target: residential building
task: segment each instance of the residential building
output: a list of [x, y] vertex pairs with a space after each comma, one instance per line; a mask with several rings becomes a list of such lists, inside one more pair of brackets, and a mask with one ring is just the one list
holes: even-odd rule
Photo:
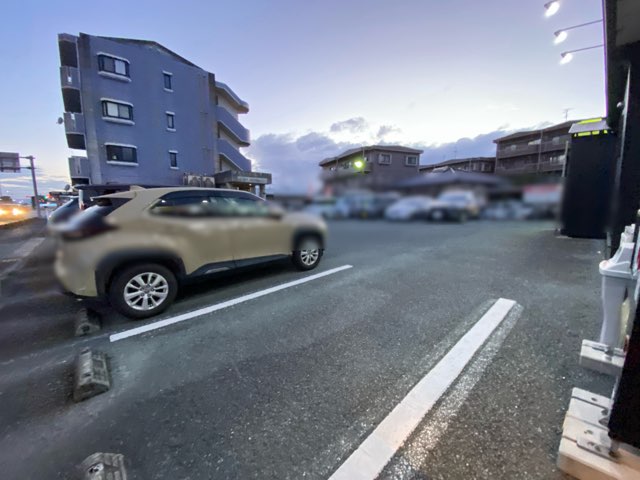
[[337, 156], [322, 160], [319, 164], [322, 169], [321, 178], [325, 187], [325, 191], [338, 195], [346, 191], [363, 189], [377, 191], [386, 190], [401, 181], [419, 175], [420, 156], [424, 151], [407, 147], [390, 145], [373, 145], [350, 149]]
[[495, 173], [501, 175], [521, 175], [536, 176], [540, 175], [561, 176], [570, 146], [569, 128], [578, 120], [573, 120], [541, 129], [524, 131], [505, 136], [494, 140], [496, 144], [496, 154]]
[[426, 173], [431, 172], [437, 169], [452, 168], [456, 170], [472, 172], [494, 173], [495, 169], [495, 157], [470, 157], [472, 158], [453, 159], [429, 165], [422, 165], [418, 168], [421, 172]]
[[86, 151], [86, 156], [74, 156], [68, 159], [72, 184], [141, 183], [148, 185], [181, 185], [188, 174], [215, 178], [215, 185], [252, 190], [258, 184], [263, 195], [265, 183], [271, 183], [270, 175], [251, 172], [251, 162], [239, 151], [250, 144], [249, 131], [239, 122], [239, 115], [248, 112], [249, 106], [227, 85], [216, 80], [215, 76], [156, 42], [151, 41], [95, 36], [81, 33], [77, 35], [59, 34], [58, 39], [60, 58], [60, 75], [64, 108], [64, 125], [68, 146], [73, 149]]

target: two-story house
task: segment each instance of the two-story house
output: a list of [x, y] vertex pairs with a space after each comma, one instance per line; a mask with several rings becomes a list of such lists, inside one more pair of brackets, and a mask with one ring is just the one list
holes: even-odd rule
[[339, 195], [346, 191], [363, 189], [375, 191], [381, 191], [390, 188], [401, 181], [418, 175], [419, 169], [421, 150], [401, 146], [387, 145], [371, 145], [348, 150], [337, 156], [322, 160], [318, 165], [322, 168], [321, 177], [326, 191]]
[[64, 125], [68, 146], [72, 149], [86, 151], [85, 155], [70, 157], [69, 165], [72, 184], [138, 183], [149, 185], [181, 185], [187, 173], [214, 177], [217, 185], [253, 190], [259, 185], [259, 193], [264, 194], [264, 185], [271, 182], [270, 175], [251, 172], [251, 162], [239, 151], [250, 144], [249, 131], [239, 122], [239, 115], [248, 112], [249, 106], [227, 85], [216, 80], [215, 76], [154, 41], [95, 36], [81, 33], [77, 35], [59, 34], [60, 76], [64, 109]]

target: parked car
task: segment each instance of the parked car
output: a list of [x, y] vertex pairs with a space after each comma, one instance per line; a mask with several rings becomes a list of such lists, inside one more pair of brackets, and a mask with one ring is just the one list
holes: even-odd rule
[[434, 201], [432, 197], [424, 196], [411, 196], [400, 199], [385, 209], [384, 217], [389, 220], [402, 221], [414, 220], [422, 218], [426, 218], [430, 209], [431, 205]]
[[10, 196], [2, 196], [0, 199], [0, 221], [4, 221], [6, 222], [22, 220], [29, 217], [31, 215], [32, 209], [28, 206], [26, 206], [14, 201]]
[[317, 197], [312, 200], [312, 202], [303, 208], [303, 212], [324, 218], [325, 219], [330, 219], [335, 218], [339, 216], [337, 211], [336, 206], [337, 199], [333, 197]]
[[392, 192], [387, 192], [385, 193], [377, 193], [360, 197], [359, 201], [354, 203], [353, 211], [351, 216], [359, 218], [365, 218], [372, 219], [384, 217], [385, 210], [391, 205], [398, 201], [401, 196], [400, 194]]
[[535, 211], [534, 207], [517, 200], [507, 200], [493, 203], [486, 208], [483, 212], [483, 218], [494, 220], [522, 220], [532, 218]]
[[299, 270], [309, 270], [318, 266], [325, 248], [326, 225], [321, 219], [301, 213], [286, 213], [269, 205], [259, 196], [236, 190], [175, 187], [165, 188], [135, 189], [94, 198], [95, 204], [56, 228], [55, 233], [60, 239], [54, 267], [57, 277], [68, 292], [81, 297], [106, 297], [115, 309], [130, 318], [145, 318], [162, 312], [173, 302], [180, 284], [187, 280], [214, 273], [288, 257]]
[[464, 222], [471, 218], [478, 218], [480, 211], [480, 203], [477, 197], [472, 191], [462, 190], [449, 190], [440, 194], [435, 202], [433, 202], [428, 213], [428, 219], [436, 221], [453, 221]]

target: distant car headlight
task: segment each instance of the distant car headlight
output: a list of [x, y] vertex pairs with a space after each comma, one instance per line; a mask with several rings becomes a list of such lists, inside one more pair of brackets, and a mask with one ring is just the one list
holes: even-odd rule
[[8, 213], [5, 209], [0, 209], [0, 215], [4, 215]]
[[21, 209], [15, 207], [12, 209], [12, 213], [14, 216], [18, 216], [22, 214], [23, 213]]

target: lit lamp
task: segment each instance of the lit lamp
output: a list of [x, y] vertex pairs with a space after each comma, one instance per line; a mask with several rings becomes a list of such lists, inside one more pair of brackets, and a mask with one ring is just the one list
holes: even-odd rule
[[549, 17], [555, 14], [559, 10], [560, 6], [560, 1], [558, 0], [553, 0], [544, 4], [545, 9], [546, 11], [544, 16]]
[[582, 27], [594, 24], [601, 23], [602, 19], [584, 23], [564, 28], [555, 32], [554, 31], [555, 39], [554, 43], [557, 44], [564, 42], [568, 36], [568, 31], [571, 30]]
[[554, 43], [557, 44], [564, 42], [567, 38], [569, 33], [565, 30], [560, 30], [555, 32], [554, 33], [555, 37]]
[[564, 52], [561, 53], [561, 59], [560, 64], [566, 64], [570, 62], [573, 58], [572, 54], [577, 52], [594, 49], [602, 47], [604, 47], [604, 44], [599, 44], [601, 45], [597, 45], [568, 51]]

